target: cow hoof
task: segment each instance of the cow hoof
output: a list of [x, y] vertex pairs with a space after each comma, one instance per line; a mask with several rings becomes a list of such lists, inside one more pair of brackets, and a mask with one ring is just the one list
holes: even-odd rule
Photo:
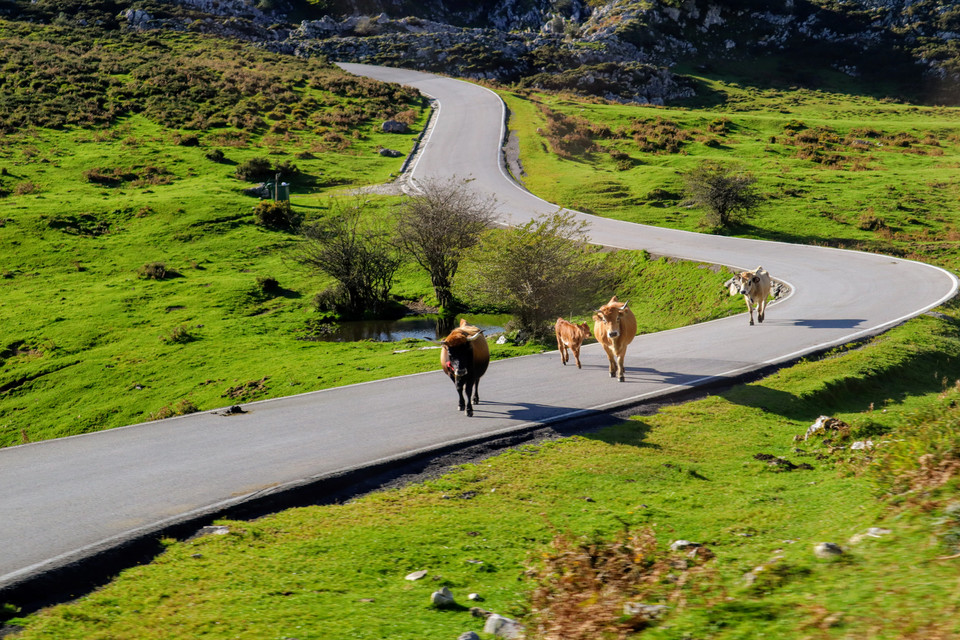
[[471, 417], [473, 416], [473, 412], [472, 408], [468, 408], [466, 412], [467, 417]]
[[755, 324], [753, 320], [751, 319], [749, 323], [749, 325], [753, 326]]
[[625, 382], [625, 378], [624, 376], [620, 376], [618, 380], [620, 381], [618, 382]]

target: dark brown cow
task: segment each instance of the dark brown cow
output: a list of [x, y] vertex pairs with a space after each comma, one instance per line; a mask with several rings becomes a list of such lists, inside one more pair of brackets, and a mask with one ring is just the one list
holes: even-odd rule
[[764, 322], [766, 304], [771, 293], [772, 283], [769, 273], [760, 265], [753, 271], [742, 271], [726, 282], [730, 295], [743, 294], [750, 316], [749, 324], [754, 325], [753, 310], [757, 309], [757, 318], [760, 323]]
[[602, 345], [609, 359], [610, 370], [610, 377], [617, 377], [621, 383], [625, 380], [624, 371], [624, 359], [627, 347], [637, 334], [637, 321], [631, 310], [627, 308], [628, 302], [620, 303], [614, 295], [608, 303], [599, 308], [593, 317], [594, 321], [593, 331], [596, 338]]
[[561, 356], [562, 364], [566, 365], [569, 359], [568, 349], [573, 352], [578, 370], [581, 367], [580, 354], [580, 349], [584, 339], [591, 337], [590, 327], [586, 322], [578, 324], [571, 323], [561, 317], [556, 321], [555, 330], [558, 348]]
[[[489, 360], [489, 348], [483, 333], [479, 328], [467, 324], [465, 319], [461, 319], [460, 326], [454, 329], [441, 343], [441, 366], [455, 384], [459, 398], [459, 411], [466, 411], [467, 416], [473, 416], [473, 403], [479, 403], [478, 389], [479, 380], [488, 368]], [[466, 390], [466, 401], [463, 397]]]

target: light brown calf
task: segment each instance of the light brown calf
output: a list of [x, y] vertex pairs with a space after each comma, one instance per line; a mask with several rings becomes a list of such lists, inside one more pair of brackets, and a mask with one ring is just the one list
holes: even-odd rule
[[574, 324], [562, 318], [558, 318], [555, 325], [555, 330], [558, 348], [561, 356], [562, 364], [566, 365], [569, 359], [568, 349], [573, 352], [578, 369], [581, 368], [580, 356], [580, 349], [584, 339], [591, 337], [590, 326], [586, 323]]

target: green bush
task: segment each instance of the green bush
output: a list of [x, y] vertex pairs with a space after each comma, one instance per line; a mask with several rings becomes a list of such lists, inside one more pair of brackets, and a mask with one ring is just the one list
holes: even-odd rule
[[302, 215], [294, 211], [288, 201], [261, 200], [254, 208], [255, 223], [259, 226], [274, 230], [297, 230], [302, 222]]
[[270, 179], [274, 177], [274, 173], [269, 159], [264, 157], [254, 157], [244, 161], [238, 165], [235, 171], [235, 178], [250, 182], [258, 182]]
[[178, 276], [176, 271], [166, 267], [165, 263], [161, 262], [152, 262], [145, 264], [137, 270], [138, 276], [144, 279], [162, 280]]

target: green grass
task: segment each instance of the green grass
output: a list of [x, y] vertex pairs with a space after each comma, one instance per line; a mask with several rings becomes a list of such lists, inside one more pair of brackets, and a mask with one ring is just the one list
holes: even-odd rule
[[[222, 521], [230, 534], [174, 543], [152, 564], [125, 570], [111, 585], [80, 600], [16, 621], [26, 627], [21, 639], [117, 638], [450, 638], [483, 625], [466, 611], [468, 592], [481, 593], [485, 609], [520, 618], [526, 614], [526, 595], [535, 585], [526, 569], [538, 567], [556, 535], [602, 541], [625, 529], [652, 529], [662, 550], [677, 538], [702, 543], [715, 555], [707, 571], [682, 589], [684, 601], [663, 599], [671, 607], [667, 619], [644, 634], [654, 638], [947, 637], [960, 632], [957, 621], [956, 561], [936, 560], [957, 549], [942, 525], [942, 510], [954, 490], [923, 494], [924, 509], [903, 509], [881, 499], [887, 485], [870, 481], [873, 455], [834, 449], [820, 440], [794, 442], [821, 413], [838, 417], [852, 426], [852, 439], [894, 437], [917, 413], [942, 403], [943, 381], [960, 377], [960, 316], [955, 304], [944, 318], [920, 317], [862, 346], [798, 364], [759, 381], [584, 436], [526, 446], [457, 469], [437, 480], [369, 495], [346, 504], [290, 510], [252, 522]], [[446, 585], [464, 608], [442, 611], [429, 606], [429, 593]], [[848, 553], [833, 562], [814, 558], [813, 545], [825, 541], [839, 543]], [[769, 454], [814, 467], [780, 473], [754, 455]], [[852, 543], [849, 539], [875, 525], [891, 529], [890, 535]], [[405, 580], [406, 574], [425, 568], [429, 575], [416, 583]], [[751, 585], [743, 577], [760, 566], [765, 568]], [[955, 403], [960, 397], [949, 388], [943, 398]]]
[[[853, 95], [806, 90], [765, 90], [701, 78], [702, 85], [723, 99], [704, 106], [657, 107], [613, 104], [531, 92], [499, 91], [511, 110], [510, 126], [518, 133], [525, 185], [540, 196], [564, 206], [624, 220], [690, 230], [701, 230], [702, 211], [685, 206], [681, 174], [707, 159], [741, 166], [755, 175], [765, 200], [748, 223], [730, 230], [734, 235], [812, 244], [824, 244], [892, 253], [957, 268], [960, 189], [956, 168], [960, 167], [960, 109], [953, 107], [923, 107]], [[564, 155], [554, 150], [563, 138], [551, 130], [542, 106], [567, 118], [582, 118], [578, 131], [595, 143], [594, 151]], [[675, 152], [659, 151], [679, 139]]]

